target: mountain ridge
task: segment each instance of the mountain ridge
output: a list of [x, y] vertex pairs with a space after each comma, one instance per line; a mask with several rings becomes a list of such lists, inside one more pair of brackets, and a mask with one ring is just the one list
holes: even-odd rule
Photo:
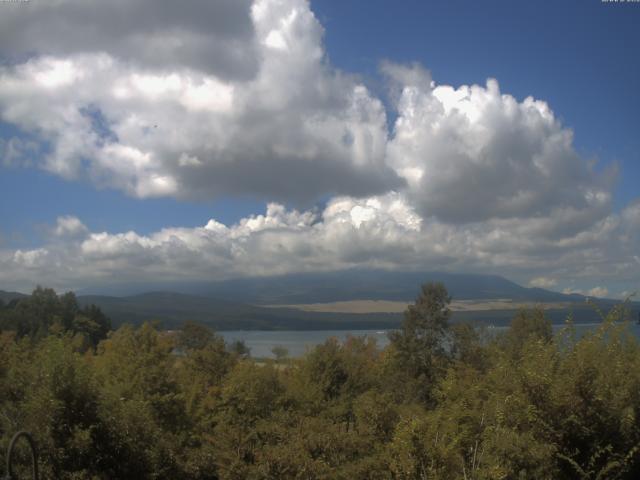
[[[413, 303], [422, 284], [432, 281], [443, 281], [454, 300], [481, 301], [505, 299], [514, 302], [514, 308], [477, 311], [453, 312], [453, 321], [466, 320], [492, 324], [508, 324], [522, 302], [549, 304], [563, 302], [570, 306], [566, 308], [549, 308], [546, 313], [554, 323], [560, 323], [574, 311], [581, 321], [598, 321], [597, 313], [584, 301], [588, 298], [578, 294], [569, 295], [538, 288], [527, 288], [498, 275], [476, 274], [457, 274], [442, 272], [400, 272], [377, 270], [347, 270], [349, 271], [308, 274], [291, 274], [274, 277], [256, 277], [215, 282], [165, 283], [146, 286], [164, 287], [122, 295], [86, 294], [81, 291], [77, 292], [80, 305], [96, 304], [111, 318], [115, 327], [124, 323], [140, 324], [145, 321], [159, 320], [164, 328], [178, 328], [187, 320], [199, 322], [218, 330], [317, 330], [340, 329], [380, 329], [397, 327], [403, 318], [402, 313], [385, 312], [367, 313], [298, 310], [295, 305], [360, 300], [380, 300]], [[609, 299], [597, 299], [598, 306], [604, 311], [620, 301]], [[0, 298], [19, 298], [24, 294], [0, 291]], [[631, 305], [636, 317], [640, 303], [634, 301]]]
[[474, 273], [454, 273], [434, 271], [392, 271], [376, 269], [352, 269], [341, 271], [287, 274], [265, 277], [248, 277], [219, 281], [149, 283], [107, 288], [88, 288], [78, 291], [78, 295], [99, 294], [113, 296], [127, 296], [155, 291], [168, 291], [202, 296], [258, 305], [299, 304], [357, 300], [384, 300], [413, 302], [419, 293], [420, 285], [432, 281], [441, 281], [455, 300], [504, 299], [520, 300], [537, 302], [570, 301], [575, 302], [584, 301], [586, 297], [579, 294], [565, 294], [535, 287], [531, 288], [524, 287], [499, 275]]
[[13, 300], [27, 297], [28, 295], [23, 293], [11, 291], [8, 291], [0, 290], [0, 300], [5, 303], [8, 303]]
[[186, 321], [195, 321], [209, 326], [217, 330], [322, 330], [331, 329], [394, 328], [398, 326], [401, 320], [401, 314], [389, 313], [369, 314], [365, 315], [350, 313], [337, 314], [320, 312], [304, 312], [289, 308], [271, 308], [201, 296], [184, 294], [173, 292], [149, 292], [127, 297], [88, 295], [77, 296], [81, 305], [95, 304], [113, 320], [115, 326], [125, 323], [139, 324], [145, 321], [159, 320], [164, 328], [178, 328]]

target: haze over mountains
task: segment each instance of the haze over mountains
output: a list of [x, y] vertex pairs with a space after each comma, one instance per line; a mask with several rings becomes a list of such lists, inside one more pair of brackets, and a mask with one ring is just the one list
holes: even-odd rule
[[417, 295], [421, 284], [432, 281], [443, 282], [454, 300], [506, 299], [537, 302], [584, 301], [585, 297], [578, 294], [569, 295], [540, 288], [525, 288], [499, 275], [450, 273], [444, 272], [412, 272], [360, 269], [332, 272], [287, 274], [279, 276], [242, 278], [217, 282], [188, 282], [174, 283], [164, 282], [137, 284], [120, 284], [110, 287], [97, 287], [78, 290], [78, 295], [99, 295], [122, 296], [161, 291], [203, 296], [256, 305], [280, 305], [358, 300], [383, 300], [412, 302]]
[[0, 290], [0, 301], [7, 303], [14, 299], [18, 299], [26, 296], [26, 294], [21, 293], [17, 292], [13, 292]]
[[[114, 325], [159, 320], [165, 328], [176, 328], [187, 320], [198, 321], [219, 330], [254, 329], [285, 329], [300, 330], [392, 328], [398, 325], [402, 318], [402, 312], [374, 312], [360, 313], [299, 310], [298, 305], [370, 300], [412, 303], [417, 295], [421, 284], [431, 281], [439, 281], [444, 283], [455, 301], [465, 301], [465, 311], [454, 311], [454, 320], [469, 320], [498, 325], [508, 323], [522, 304], [546, 304], [547, 314], [554, 322], [562, 322], [572, 312], [579, 322], [599, 321], [598, 314], [592, 306], [588, 305], [584, 296], [577, 294], [568, 295], [539, 288], [525, 288], [498, 275], [460, 274], [437, 272], [400, 272], [377, 270], [351, 270], [342, 272], [285, 275], [276, 277], [236, 279], [222, 282], [169, 284], [165, 283], [129, 285], [121, 285], [116, 288], [88, 289], [77, 292], [80, 304], [97, 304], [113, 321]], [[597, 299], [598, 305], [605, 311], [618, 301], [608, 299]], [[0, 291], [0, 297], [6, 302], [23, 294]], [[501, 300], [502, 306], [486, 308], [488, 301]], [[637, 316], [638, 302], [633, 302], [631, 314]], [[474, 301], [483, 307], [474, 308]]]

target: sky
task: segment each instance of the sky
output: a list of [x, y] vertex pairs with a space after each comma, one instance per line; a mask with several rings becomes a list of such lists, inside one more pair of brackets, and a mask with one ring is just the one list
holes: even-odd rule
[[640, 120], [640, 58], [635, 50], [640, 40], [640, 3], [591, 0], [525, 2], [489, 1], [368, 1], [291, 0], [95, 1], [63, 0], [55, 2], [0, 2], [0, 289], [28, 291], [39, 283], [62, 290], [106, 287], [129, 282], [194, 281], [359, 268], [492, 273], [526, 285], [621, 299], [640, 288]]

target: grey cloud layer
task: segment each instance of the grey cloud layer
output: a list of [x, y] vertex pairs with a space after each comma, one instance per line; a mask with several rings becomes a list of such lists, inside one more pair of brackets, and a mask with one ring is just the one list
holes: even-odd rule
[[71, 54], [102, 52], [135, 64], [141, 69], [156, 68], [163, 70], [186, 66], [206, 72], [210, 71], [223, 78], [248, 79], [257, 73], [259, 52], [251, 20], [251, 0], [191, 0], [187, 2], [164, 0], [109, 0], [57, 0], [53, 1], [36, 1], [4, 6], [0, 20], [0, 55], [14, 61], [35, 54], [66, 56]]

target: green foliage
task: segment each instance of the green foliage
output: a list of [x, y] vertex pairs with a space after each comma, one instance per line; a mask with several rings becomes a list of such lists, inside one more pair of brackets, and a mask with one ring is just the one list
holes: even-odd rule
[[147, 479], [360, 479], [364, 480], [439, 479], [634, 479], [640, 477], [640, 345], [624, 326], [624, 309], [613, 309], [599, 328], [579, 339], [571, 325], [554, 337], [543, 310], [519, 311], [506, 334], [491, 338], [469, 325], [449, 324], [449, 297], [442, 285], [425, 285], [416, 303], [407, 310], [401, 331], [391, 335], [392, 343], [382, 351], [370, 339], [354, 337], [342, 343], [332, 338], [300, 358], [277, 362], [251, 360], [244, 345], [226, 345], [222, 338], [203, 326], [187, 322], [178, 334], [160, 331], [150, 323], [137, 328], [125, 326], [105, 336], [106, 320], [97, 309], [79, 309], [73, 293], [58, 297], [52, 290], [38, 289], [31, 298], [18, 300], [0, 308], [0, 463], [11, 435], [22, 428], [33, 432], [40, 450], [43, 478], [70, 479], [126, 478]]
[[228, 345], [228, 350], [234, 355], [241, 358], [247, 358], [250, 354], [250, 350], [242, 340], [237, 340]]
[[37, 287], [30, 296], [17, 300], [13, 300], [6, 306], [0, 309], [0, 331], [14, 331], [18, 338], [27, 337], [36, 340], [43, 338], [50, 334], [71, 334], [77, 336], [77, 347], [83, 349], [96, 346], [100, 340], [104, 339], [111, 328], [110, 321], [97, 306], [92, 305], [80, 308], [74, 293], [69, 292], [59, 297], [53, 289]]
[[551, 322], [545, 316], [544, 309], [537, 307], [531, 310], [520, 310], [512, 320], [509, 330], [503, 339], [506, 348], [511, 350], [515, 355], [521, 351], [525, 343], [531, 339], [536, 339], [545, 342], [551, 342], [553, 335]]
[[452, 359], [461, 363], [484, 371], [489, 365], [489, 355], [485, 346], [487, 342], [487, 337], [486, 332], [479, 327], [464, 323], [459, 323], [454, 325], [450, 328], [451, 340], [451, 349], [450, 354]]
[[287, 348], [286, 348], [282, 346], [278, 345], [273, 347], [271, 351], [276, 358], [277, 361], [279, 362], [283, 361], [287, 357], [289, 353]]
[[417, 399], [426, 403], [432, 402], [432, 390], [445, 369], [448, 359], [446, 344], [449, 331], [449, 320], [451, 313], [448, 306], [452, 299], [442, 283], [429, 283], [422, 286], [421, 292], [414, 305], [410, 305], [405, 312], [405, 317], [400, 330], [393, 332], [389, 335], [398, 370], [404, 370], [413, 384]]
[[207, 347], [214, 340], [215, 336], [211, 329], [203, 325], [193, 322], [187, 321], [183, 326], [178, 336], [177, 346], [185, 350], [200, 350]]

